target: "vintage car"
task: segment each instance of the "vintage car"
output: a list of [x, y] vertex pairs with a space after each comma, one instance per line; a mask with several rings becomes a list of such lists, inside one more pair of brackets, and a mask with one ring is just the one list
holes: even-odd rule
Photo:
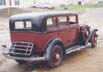
[[60, 65], [61, 65], [63, 58], [68, 54], [72, 52], [78, 51], [80, 50], [88, 47], [88, 45], [91, 45], [91, 48], [95, 48], [97, 44], [97, 35], [96, 33], [97, 29], [92, 29], [87, 25], [80, 26], [79, 23], [78, 18], [78, 14], [74, 13], [65, 12], [61, 12], [57, 11], [58, 12], [49, 12], [31, 13], [26, 13], [12, 16], [9, 21], [10, 29], [11, 43], [13, 44], [9, 47], [8, 47], [5, 45], [1, 46], [3, 47], [3, 55], [8, 58], [10, 59], [14, 59], [16, 62], [21, 63], [32, 62], [39, 61], [43, 61], [47, 62], [47, 64], [51, 67], [57, 67]]

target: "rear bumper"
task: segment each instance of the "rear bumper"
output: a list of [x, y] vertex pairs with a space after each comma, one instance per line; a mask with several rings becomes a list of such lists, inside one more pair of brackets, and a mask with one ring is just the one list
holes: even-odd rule
[[[4, 46], [3, 44], [2, 49], [3, 56], [9, 59], [19, 60], [30, 61], [42, 61], [46, 60], [46, 57], [45, 56], [39, 57], [41, 56], [33, 56], [27, 57], [29, 56], [25, 57], [23, 57], [17, 56], [19, 57], [10, 55], [10, 48], [8, 48], [5, 44]], [[15, 54], [15, 53], [14, 52], [14, 54]]]
[[20, 57], [10, 56], [9, 54], [5, 54], [3, 53], [4, 56], [9, 59], [14, 59], [18, 60], [31, 61], [43, 61], [47, 59], [44, 57]]

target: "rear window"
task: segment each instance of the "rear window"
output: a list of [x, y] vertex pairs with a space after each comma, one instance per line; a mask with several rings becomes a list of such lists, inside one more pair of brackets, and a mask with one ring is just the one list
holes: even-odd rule
[[32, 22], [30, 21], [15, 21], [15, 25], [14, 29], [32, 29]]

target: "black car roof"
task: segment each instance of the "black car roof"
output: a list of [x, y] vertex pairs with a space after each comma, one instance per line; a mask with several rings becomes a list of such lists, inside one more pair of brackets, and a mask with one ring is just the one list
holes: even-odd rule
[[20, 20], [31, 19], [29, 20], [36, 19], [40, 19], [40, 20], [46, 17], [54, 16], [63, 15], [68, 15], [66, 14], [71, 15], [76, 15], [76, 13], [72, 13], [63, 11], [51, 11], [53, 12], [49, 11], [47, 12], [41, 12], [27, 13], [19, 14], [12, 16], [11, 16], [10, 20]]
[[[15, 31], [13, 30], [17, 31], [14, 29], [15, 24], [14, 26], [16, 20], [17, 21], [28, 21], [26, 20], [31, 21], [32, 21], [32, 25], [33, 29], [32, 28], [33, 31], [37, 30], [41, 32], [44, 32], [46, 29], [46, 18], [48, 17], [57, 16], [70, 15], [78, 15], [75, 13], [65, 12], [61, 11], [63, 12], [57, 11], [51, 11], [53, 12], [47, 11], [49, 12], [41, 12], [29, 13], [25, 13], [12, 16], [11, 17], [9, 22], [11, 31]], [[25, 30], [24, 29], [24, 31], [25, 31]]]

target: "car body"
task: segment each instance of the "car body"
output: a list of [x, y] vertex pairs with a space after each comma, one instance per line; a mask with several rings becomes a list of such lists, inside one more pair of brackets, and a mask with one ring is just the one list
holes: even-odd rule
[[[97, 35], [96, 33], [97, 29], [89, 29], [91, 28], [87, 25], [81, 26], [79, 24], [78, 18], [78, 14], [74, 13], [64, 12], [60, 12], [56, 11], [58, 12], [51, 12], [33, 13], [26, 13], [12, 16], [9, 21], [10, 27], [10, 33], [12, 46], [8, 49], [8, 53], [7, 54], [4, 50], [3, 54], [8, 58], [15, 59], [17, 62], [22, 63], [25, 61], [27, 62], [30, 61], [47, 61], [50, 67], [55, 67], [59, 66], [62, 62], [63, 58], [65, 55], [75, 51], [77, 51], [87, 47], [88, 43], [91, 43], [91, 45], [93, 48], [96, 47], [97, 43]], [[6, 49], [6, 46], [5, 45], [2, 47]]]

